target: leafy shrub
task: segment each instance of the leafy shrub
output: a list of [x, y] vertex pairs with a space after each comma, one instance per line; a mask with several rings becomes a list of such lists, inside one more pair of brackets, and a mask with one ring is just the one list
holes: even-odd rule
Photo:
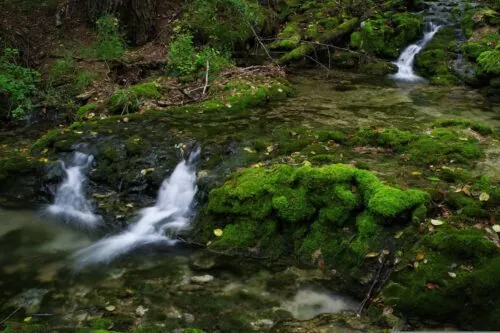
[[495, 74], [500, 74], [500, 48], [491, 51], [487, 51], [480, 54], [478, 58], [478, 62], [481, 67], [486, 73]]
[[195, 71], [195, 48], [193, 42], [193, 36], [186, 34], [182, 34], [177, 37], [169, 46], [168, 55], [168, 63], [170, 69], [178, 72], [183, 75], [188, 75]]
[[0, 117], [11, 117], [18, 120], [24, 118], [25, 114], [34, 108], [34, 101], [37, 95], [37, 87], [40, 81], [40, 75], [37, 71], [18, 65], [16, 61], [19, 53], [16, 49], [6, 48], [0, 58]]
[[207, 46], [202, 49], [198, 52], [193, 43], [193, 39], [192, 35], [186, 34], [181, 34], [170, 44], [168, 54], [168, 70], [177, 74], [185, 76], [196, 74], [198, 72], [203, 68], [206, 68], [207, 62], [209, 63], [209, 67], [210, 75], [215, 75], [225, 68], [229, 67], [233, 64], [230, 58], [230, 53], [219, 51], [218, 49]]
[[119, 58], [124, 53], [125, 45], [124, 35], [120, 28], [119, 21], [114, 15], [104, 15], [97, 22], [97, 38], [96, 51], [97, 57], [103, 60], [107, 60]]
[[95, 78], [95, 74], [87, 70], [83, 70], [83, 71], [78, 72], [75, 78], [74, 79], [74, 84], [75, 88], [77, 91], [81, 91], [92, 84], [93, 79]]
[[49, 74], [49, 83], [52, 85], [56, 85], [64, 82], [68, 80], [68, 78], [75, 76], [76, 69], [75, 64], [73, 59], [68, 57], [64, 59], [58, 59], [51, 68]]
[[265, 24], [265, 13], [257, 0], [195, 0], [190, 4], [188, 19], [188, 24], [191, 30], [202, 37], [211, 44], [224, 48], [230, 48], [235, 44], [240, 43], [251, 37], [252, 31], [249, 25], [257, 28], [257, 30]]

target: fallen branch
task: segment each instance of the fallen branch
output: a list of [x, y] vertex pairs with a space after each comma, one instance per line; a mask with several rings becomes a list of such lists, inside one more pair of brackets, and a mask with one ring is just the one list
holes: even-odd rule
[[205, 81], [205, 86], [203, 88], [202, 96], [205, 96], [207, 88], [209, 84], [209, 71], [210, 67], [208, 59], [206, 63]]
[[370, 288], [367, 293], [358, 310], [358, 315], [361, 314], [364, 309], [372, 298], [373, 296], [373, 289], [374, 291], [376, 285], [381, 281], [380, 277], [382, 273], [383, 269], [386, 265], [387, 261], [388, 261], [389, 251], [384, 250], [380, 256], [379, 257], [380, 265], [376, 275]]

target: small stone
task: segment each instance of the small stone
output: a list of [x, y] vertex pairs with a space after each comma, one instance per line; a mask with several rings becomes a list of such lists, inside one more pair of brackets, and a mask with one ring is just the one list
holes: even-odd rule
[[136, 311], [135, 311], [137, 315], [142, 317], [143, 316], [149, 311], [149, 309], [144, 307], [145, 306], [139, 305], [136, 309]]
[[171, 307], [167, 310], [169, 311], [166, 313], [167, 318], [174, 319], [181, 319], [182, 317], [182, 316], [181, 312], [177, 309], [173, 307]]
[[189, 313], [184, 313], [183, 316], [185, 322], [189, 324], [193, 323], [195, 320], [195, 319], [194, 315], [193, 315]]
[[208, 275], [196, 276], [191, 277], [191, 281], [194, 283], [202, 284], [210, 282], [214, 280], [214, 277], [211, 275], [210, 275], [206, 274]]

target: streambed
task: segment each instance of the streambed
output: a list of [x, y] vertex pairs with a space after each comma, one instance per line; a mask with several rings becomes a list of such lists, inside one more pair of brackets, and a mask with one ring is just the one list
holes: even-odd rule
[[[231, 332], [266, 331], [277, 321], [291, 319], [309, 319], [323, 311], [355, 310], [361, 300], [342, 296], [330, 282], [333, 274], [288, 262], [268, 264], [265, 260], [233, 258], [193, 249], [152, 246], [122, 257], [108, 266], [101, 265], [78, 272], [73, 271], [72, 254], [101, 238], [103, 234], [83, 231], [60, 225], [35, 211], [12, 211], [0, 210], [0, 243], [0, 317], [22, 321], [28, 317], [33, 322], [69, 330], [76, 326], [93, 326], [120, 331], [128, 331], [142, 325], [150, 325], [152, 331], [170, 331], [178, 328], [199, 327], [209, 331]], [[315, 72], [301, 72], [288, 77], [298, 90], [296, 97], [258, 109], [252, 109], [237, 115], [228, 110], [216, 115], [192, 115], [174, 114], [166, 117], [166, 122], [147, 126], [151, 131], [166, 129], [165, 143], [171, 140], [168, 149], [188, 141], [198, 141], [206, 152], [198, 170], [205, 178], [218, 173], [219, 179], [232, 170], [267, 159], [269, 163], [274, 163], [294, 152], [271, 152], [267, 155], [254, 152], [252, 144], [257, 140], [279, 144], [279, 133], [285, 131], [288, 137], [298, 129], [309, 130], [330, 128], [341, 129], [361, 126], [392, 127], [414, 129], [442, 118], [456, 118], [482, 120], [497, 130], [500, 130], [500, 106], [492, 104], [475, 91], [462, 87], [432, 87], [425, 84], [398, 84], [388, 79], [368, 77], [339, 72], [327, 79]], [[420, 184], [400, 170], [401, 161], [376, 154], [353, 154], [340, 148], [334, 154], [340, 162], [363, 161], [382, 177], [396, 183], [413, 185]], [[498, 143], [493, 143], [487, 156], [476, 172], [497, 175]], [[178, 161], [170, 161], [171, 167], [161, 170], [164, 178]], [[137, 132], [146, 130], [137, 122], [127, 124], [129, 128], [138, 127]], [[143, 202], [132, 202], [136, 214], [138, 207], [148, 206]], [[318, 153], [310, 150], [303, 158], [309, 159]], [[218, 170], [209, 169], [216, 164]]]

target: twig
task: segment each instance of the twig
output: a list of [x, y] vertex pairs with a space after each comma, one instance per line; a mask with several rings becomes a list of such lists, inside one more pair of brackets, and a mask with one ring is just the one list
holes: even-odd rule
[[371, 286], [367, 293], [358, 310], [358, 315], [361, 314], [364, 309], [372, 297], [372, 293], [375, 287], [380, 280], [380, 276], [382, 272], [383, 268], [384, 268], [388, 258], [388, 253], [387, 255], [383, 252], [380, 258], [381, 262], [379, 268]]
[[205, 81], [205, 85], [203, 89], [202, 96], [205, 96], [206, 92], [209, 82], [209, 71], [210, 67], [209, 62], [207, 59], [206, 66]]
[[329, 72], [330, 72], [330, 69], [326, 66], [317, 60], [312, 57], [308, 55], [303, 55], [307, 58], [313, 61], [317, 64], [324, 68], [325, 69]]
[[3, 324], [4, 323], [9, 319], [23, 307], [21, 306], [20, 306], [16, 309], [4, 319], [0, 322], [0, 324]]
[[246, 21], [247, 25], [249, 26], [253, 33], [256, 39], [261, 46], [262, 46], [268, 57], [271, 61], [273, 63], [275, 63], [275, 59], [271, 56], [268, 50], [261, 40], [260, 38], [253, 27], [250, 22]]

